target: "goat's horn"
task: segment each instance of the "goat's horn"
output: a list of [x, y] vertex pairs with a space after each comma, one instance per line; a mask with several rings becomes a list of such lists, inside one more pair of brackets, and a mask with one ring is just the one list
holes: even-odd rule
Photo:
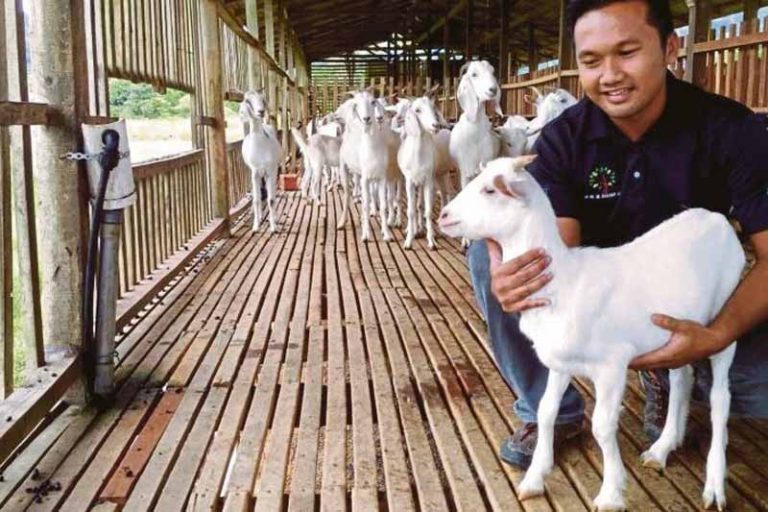
[[466, 61], [460, 68], [459, 72], [459, 76], [463, 76], [471, 62], [472, 61]]
[[441, 86], [441, 84], [437, 83], [427, 91], [426, 96], [429, 97], [434, 97]]
[[534, 86], [530, 86], [531, 89], [535, 92], [538, 97], [542, 97], [543, 95], [540, 90], [536, 87]]

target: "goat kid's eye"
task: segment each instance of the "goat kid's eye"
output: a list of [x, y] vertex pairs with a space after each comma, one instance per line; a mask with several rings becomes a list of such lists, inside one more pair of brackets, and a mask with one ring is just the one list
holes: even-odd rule
[[490, 187], [484, 187], [482, 190], [483, 193], [488, 195], [492, 195], [496, 193], [496, 191], [494, 188]]
[[415, 111], [417, 114], [421, 113], [421, 109], [417, 109], [419, 108], [415, 109]]

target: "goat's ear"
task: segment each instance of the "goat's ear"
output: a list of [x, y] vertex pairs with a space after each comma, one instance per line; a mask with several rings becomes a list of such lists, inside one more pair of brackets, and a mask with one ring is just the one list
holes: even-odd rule
[[513, 158], [513, 165], [515, 170], [519, 171], [524, 170], [526, 166], [533, 162], [538, 156], [534, 154], [529, 155], [525, 155]]
[[460, 81], [457, 92], [458, 99], [463, 111], [467, 116], [469, 121], [474, 123], [477, 119], [479, 113], [480, 107], [479, 101], [470, 80], [465, 74]]
[[421, 129], [418, 118], [414, 112], [410, 107], [405, 113], [405, 117], [404, 126], [406, 135], [412, 137], [418, 137], [421, 133]]
[[522, 181], [516, 181], [508, 179], [504, 174], [499, 174], [494, 177], [493, 182], [493, 186], [498, 192], [507, 197], [524, 202], [525, 202], [527, 198], [525, 193], [524, 186]]

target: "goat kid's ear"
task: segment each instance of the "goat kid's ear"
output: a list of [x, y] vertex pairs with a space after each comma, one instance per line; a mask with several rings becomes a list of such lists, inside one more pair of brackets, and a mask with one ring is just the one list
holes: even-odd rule
[[537, 154], [531, 154], [529, 155], [525, 155], [513, 158], [513, 165], [516, 171], [524, 170], [525, 167], [531, 163], [537, 158]]
[[465, 76], [460, 80], [457, 92], [458, 99], [463, 111], [467, 114], [469, 121], [474, 122], [476, 121], [480, 108], [479, 101], [471, 84], [471, 81]]
[[421, 133], [421, 128], [417, 117], [413, 110], [410, 108], [406, 111], [404, 124], [405, 132], [408, 136], [414, 137], [418, 137]]
[[522, 183], [521, 181], [515, 181], [509, 180], [504, 174], [499, 174], [494, 177], [493, 181], [493, 185], [496, 190], [503, 195], [510, 198], [524, 202], [525, 202], [526, 198]]

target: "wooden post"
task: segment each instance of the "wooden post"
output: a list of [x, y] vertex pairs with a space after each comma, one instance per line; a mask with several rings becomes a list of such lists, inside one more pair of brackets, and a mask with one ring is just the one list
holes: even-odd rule
[[757, 18], [757, 12], [760, 6], [760, 0], [744, 0], [743, 3], [744, 21], [747, 22]]
[[[558, 51], [559, 66], [561, 71], [573, 69], [575, 64], [574, 59], [574, 54], [573, 39], [568, 32], [566, 13], [566, 8], [567, 0], [560, 0], [559, 40]], [[563, 86], [562, 76], [558, 76], [558, 88]]]
[[216, 4], [216, 0], [200, 0], [200, 13], [202, 58], [201, 67], [204, 73], [203, 82], [203, 116], [213, 118], [213, 126], [206, 126], [206, 143], [214, 216], [225, 220], [226, 225], [225, 232], [229, 232], [228, 175], [226, 161], [226, 147], [225, 134], [223, 80], [219, 28]]
[[465, 11], [465, 56], [465, 61], [471, 60], [472, 54], [472, 33], [474, 6], [474, 0], [468, 0]]
[[508, 36], [509, 14], [510, 0], [500, 0], [500, 16], [499, 39], [499, 43], [498, 72], [499, 82], [503, 84], [507, 81], [508, 77], [507, 57], [508, 51]]
[[689, 34], [686, 41], [686, 67], [684, 75], [684, 79], [702, 88], [707, 89], [707, 81], [705, 55], [696, 55], [694, 51], [694, 43], [707, 41], [709, 33], [710, 2], [701, 0], [686, 0], [686, 4], [689, 10]]
[[446, 95], [447, 93], [448, 82], [450, 78], [450, 57], [449, 38], [450, 40], [449, 18], [446, 18], [443, 28], [443, 76], [444, 87], [443, 91]]
[[[80, 1], [39, 0], [27, 4], [29, 25], [28, 40], [30, 99], [50, 104], [55, 112], [50, 125], [32, 128], [32, 139], [35, 150], [34, 167], [38, 236], [41, 260], [40, 265], [43, 337], [46, 342], [46, 361], [50, 362], [62, 356], [68, 356], [85, 349], [82, 344], [82, 320], [81, 315], [83, 274], [88, 226], [87, 199], [88, 191], [84, 167], [60, 156], [81, 147], [80, 123], [87, 113], [88, 101], [87, 62], [85, 56], [84, 2]], [[68, 398], [80, 402], [86, 399], [83, 379]]]
[[[249, 75], [248, 86], [250, 90], [254, 90], [260, 87], [261, 77], [260, 79], [259, 55], [256, 49], [249, 45], [248, 48], [248, 61]], [[246, 25], [248, 30], [254, 38], [259, 39], [259, 34], [258, 7], [257, 0], [245, 0], [246, 14]]]
[[529, 72], [532, 73], [536, 70], [538, 64], [537, 59], [536, 43], [535, 36], [535, 27], [533, 23], [528, 23], [528, 58]]

